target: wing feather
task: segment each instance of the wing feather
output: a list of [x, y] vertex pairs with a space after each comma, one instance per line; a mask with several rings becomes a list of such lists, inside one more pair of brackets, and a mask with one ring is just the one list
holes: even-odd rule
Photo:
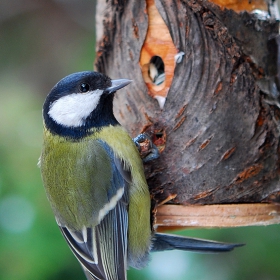
[[[122, 171], [122, 165], [117, 163], [121, 162], [113, 153], [109, 146], [102, 142], [102, 146], [106, 151], [110, 158], [112, 173], [111, 181], [112, 187], [107, 194], [108, 198], [108, 205], [104, 209], [103, 217], [98, 225], [94, 227], [86, 227], [80, 230], [73, 230], [65, 226], [58, 223], [61, 231], [69, 246], [74, 254], [81, 264], [84, 270], [88, 280], [92, 279], [97, 280], [126, 280], [127, 260], [127, 249], [128, 243], [127, 239], [128, 229], [128, 189], [129, 185], [128, 181], [129, 175], [128, 171]], [[117, 190], [114, 192], [111, 190]]]

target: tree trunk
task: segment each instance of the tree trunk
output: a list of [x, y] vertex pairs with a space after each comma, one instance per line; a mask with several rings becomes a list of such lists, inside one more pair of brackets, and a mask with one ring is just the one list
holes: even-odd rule
[[[222, 211], [221, 216], [212, 227], [278, 223], [280, 210], [276, 203], [280, 203], [280, 172], [279, 121], [280, 116], [278, 59], [279, 49], [278, 22], [275, 18], [277, 11], [273, 5], [269, 6], [266, 14], [258, 15], [249, 12], [255, 9], [266, 9], [265, 1], [252, 1], [240, 6], [234, 6], [236, 11], [226, 9], [221, 2], [217, 0], [213, 3], [205, 0], [148, 0], [144, 1], [128, 0], [126, 1], [110, 1], [105, 8], [102, 20], [102, 32], [97, 47], [96, 69], [113, 78], [125, 78], [132, 79], [133, 83], [125, 89], [126, 93], [117, 94], [115, 100], [115, 114], [120, 123], [127, 128], [132, 137], [144, 132], [148, 134], [160, 151], [160, 158], [144, 165], [146, 176], [150, 189], [155, 217], [155, 224], [162, 226], [209, 226], [207, 220], [212, 219], [214, 214]], [[155, 56], [160, 57], [164, 64], [164, 81], [158, 85], [153, 79], [151, 64]], [[191, 209], [201, 211], [204, 221], [188, 222], [188, 214]], [[241, 216], [246, 218], [241, 222], [234, 218], [228, 219], [232, 222], [222, 222], [223, 214], [232, 212], [236, 215], [225, 214], [228, 218]], [[186, 206], [170, 207], [165, 203]], [[100, 4], [97, 8], [97, 14], [102, 14]], [[211, 205], [206, 208], [202, 206], [194, 208], [194, 205]], [[182, 210], [184, 214], [177, 220]], [[249, 11], [239, 12], [241, 8]], [[240, 203], [247, 205], [241, 207]]]

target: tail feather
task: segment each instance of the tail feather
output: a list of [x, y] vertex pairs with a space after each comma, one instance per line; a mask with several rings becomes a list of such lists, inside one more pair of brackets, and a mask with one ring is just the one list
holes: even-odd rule
[[232, 250], [236, 247], [244, 246], [244, 244], [225, 243], [208, 240], [192, 238], [181, 236], [169, 234], [164, 234], [156, 233], [153, 238], [153, 242], [151, 251], [154, 252], [168, 250], [175, 250], [173, 249], [182, 250], [193, 251], [207, 253], [227, 252]]

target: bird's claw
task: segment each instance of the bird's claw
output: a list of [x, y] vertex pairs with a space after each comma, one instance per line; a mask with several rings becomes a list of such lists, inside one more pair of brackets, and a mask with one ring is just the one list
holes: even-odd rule
[[141, 157], [144, 163], [145, 163], [158, 158], [159, 156], [159, 152], [156, 146], [152, 141], [149, 136], [143, 133], [141, 133], [133, 139], [133, 140], [139, 151]]

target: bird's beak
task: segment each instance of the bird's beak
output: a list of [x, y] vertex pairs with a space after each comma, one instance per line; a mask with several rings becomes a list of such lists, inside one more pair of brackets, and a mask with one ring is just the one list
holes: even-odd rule
[[115, 92], [120, 89], [126, 86], [132, 82], [132, 80], [126, 79], [119, 79], [115, 80], [111, 80], [112, 84], [111, 86], [105, 89], [106, 92], [110, 94], [111, 93]]

